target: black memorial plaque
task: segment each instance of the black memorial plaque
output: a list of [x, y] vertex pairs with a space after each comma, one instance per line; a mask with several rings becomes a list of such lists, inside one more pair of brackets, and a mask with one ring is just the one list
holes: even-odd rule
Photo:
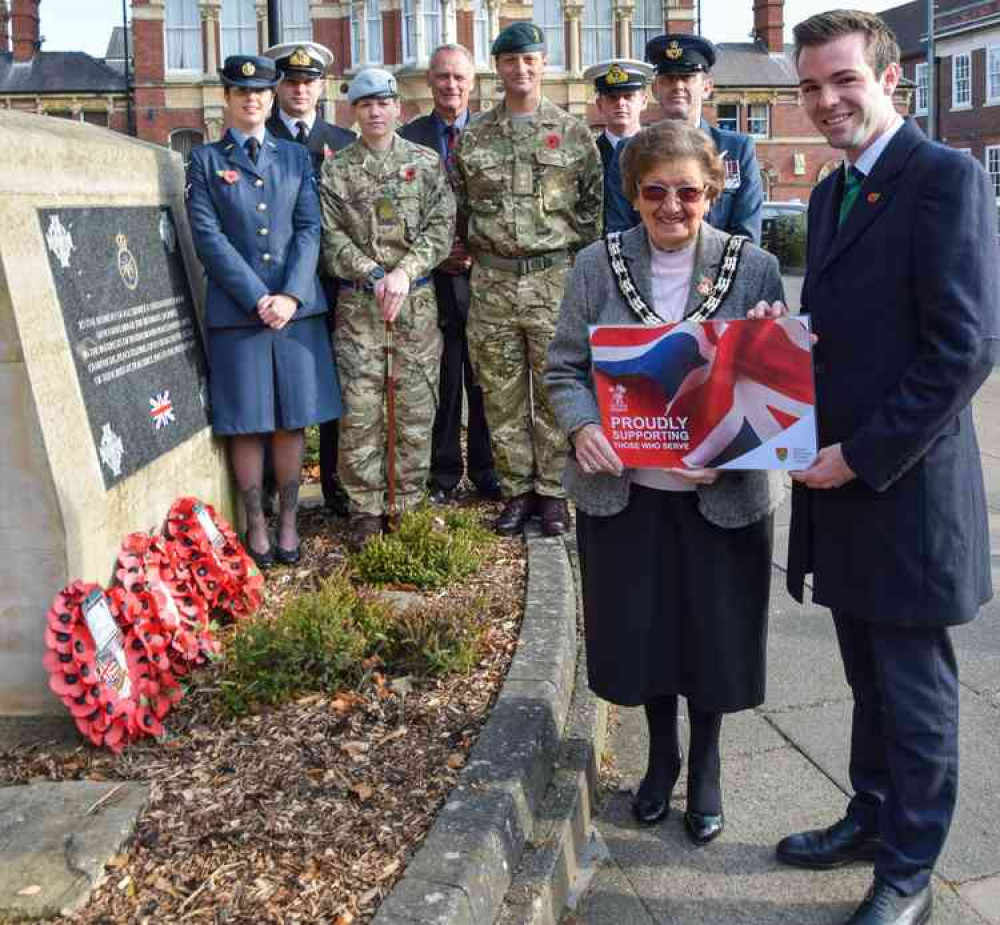
[[107, 489], [209, 426], [207, 373], [201, 337], [171, 210], [165, 206], [38, 209], [41, 228], [95, 447]]

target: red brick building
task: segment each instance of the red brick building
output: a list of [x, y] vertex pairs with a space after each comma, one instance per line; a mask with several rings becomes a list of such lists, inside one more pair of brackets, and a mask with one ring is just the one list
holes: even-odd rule
[[[964, 150], [981, 162], [991, 175], [1000, 211], [1000, 0], [936, 0], [934, 25], [935, 41], [934, 67], [936, 139], [953, 147]], [[929, 67], [927, 60], [927, 0], [914, 0], [881, 14], [894, 30], [900, 42], [904, 73], [916, 86], [911, 111], [923, 129], [927, 130]]]

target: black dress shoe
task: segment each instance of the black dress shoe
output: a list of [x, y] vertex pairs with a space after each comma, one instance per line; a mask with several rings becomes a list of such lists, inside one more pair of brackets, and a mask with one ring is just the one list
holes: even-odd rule
[[475, 486], [477, 493], [482, 499], [492, 501], [498, 501], [502, 500], [503, 496], [501, 484], [499, 480], [495, 475], [475, 482]]
[[719, 814], [707, 814], [688, 809], [684, 815], [684, 822], [686, 831], [691, 841], [697, 845], [705, 845], [715, 839], [723, 832], [725, 825], [724, 815], [720, 812]]
[[509, 536], [519, 535], [522, 531], [525, 524], [536, 511], [536, 496], [532, 491], [510, 498], [505, 505], [495, 524], [494, 530], [500, 535]]
[[931, 885], [912, 895], [903, 895], [890, 885], [876, 880], [862, 903], [847, 921], [846, 925], [922, 925], [930, 920], [933, 906], [933, 894]]
[[271, 567], [275, 562], [273, 551], [270, 546], [265, 552], [258, 552], [251, 547], [248, 536], [242, 536], [242, 543], [246, 552], [254, 562], [258, 568], [262, 570]]
[[848, 816], [825, 829], [807, 831], [791, 835], [781, 840], [776, 849], [777, 860], [790, 865], [821, 870], [837, 868], [855, 862], [873, 861], [882, 843], [879, 835], [863, 827]]
[[445, 506], [455, 502], [455, 493], [454, 489], [446, 489], [439, 487], [430, 488], [429, 499], [432, 505], [439, 506]]
[[278, 564], [288, 566], [296, 564], [300, 561], [301, 557], [300, 547], [298, 546], [291, 550], [287, 550], [277, 545], [274, 551], [274, 559]]
[[632, 803], [632, 813], [641, 824], [650, 825], [655, 824], [666, 818], [669, 813], [671, 795], [679, 775], [683, 759], [682, 755], [678, 753], [676, 768], [668, 773], [664, 789], [652, 784], [649, 771], [640, 784]]
[[544, 536], [558, 536], [564, 534], [569, 526], [569, 513], [565, 500], [560, 498], [543, 497], [539, 498], [541, 528]]

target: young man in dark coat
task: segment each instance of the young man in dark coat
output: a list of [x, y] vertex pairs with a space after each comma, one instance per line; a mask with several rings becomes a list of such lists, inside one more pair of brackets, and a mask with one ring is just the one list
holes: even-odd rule
[[959, 684], [949, 627], [972, 620], [992, 594], [988, 521], [982, 470], [970, 403], [995, 363], [1000, 311], [995, 194], [983, 168], [966, 153], [929, 141], [915, 124], [896, 114], [893, 97], [901, 76], [898, 43], [878, 16], [838, 9], [812, 17], [794, 28], [802, 107], [830, 145], [845, 152], [844, 165], [818, 185], [810, 198], [807, 267], [802, 300], [818, 338], [814, 351], [820, 452], [807, 470], [791, 474], [795, 480], [787, 577], [790, 592], [801, 601], [805, 575], [812, 572], [812, 600], [831, 608], [846, 676], [854, 697], [849, 769], [853, 792], [843, 818], [827, 828], [790, 835], [776, 847], [779, 861], [823, 870], [856, 861], [874, 861], [874, 884], [847, 925], [920, 925], [931, 918], [933, 870], [948, 833], [957, 797]]
[[[355, 133], [325, 121], [318, 113], [318, 103], [323, 91], [323, 75], [333, 61], [332, 52], [316, 42], [281, 43], [266, 50], [265, 55], [274, 60], [280, 79], [276, 89], [276, 104], [266, 127], [274, 137], [304, 144], [309, 152], [317, 179], [324, 160], [356, 139]], [[337, 476], [338, 422], [334, 420], [320, 426], [320, 479], [325, 503], [330, 510], [342, 515], [347, 515], [347, 499]], [[332, 333], [337, 294], [337, 283], [321, 272], [320, 276], [330, 307], [330, 329]]]
[[[498, 501], [501, 496], [500, 485], [495, 471], [481, 388], [476, 381], [470, 360], [466, 331], [469, 308], [471, 258], [464, 246], [465, 224], [459, 213], [456, 236], [451, 255], [432, 273], [443, 340], [439, 387], [439, 403], [433, 427], [430, 478], [431, 499], [440, 504], [452, 496], [462, 477], [463, 463], [460, 442], [464, 391], [468, 401], [467, 444], [467, 470], [469, 478], [482, 497]], [[427, 78], [434, 104], [433, 112], [409, 122], [400, 132], [403, 137], [438, 152], [449, 171], [453, 168], [451, 155], [469, 119], [468, 100], [474, 77], [474, 67], [470, 52], [462, 45], [444, 45], [435, 50], [428, 67]]]

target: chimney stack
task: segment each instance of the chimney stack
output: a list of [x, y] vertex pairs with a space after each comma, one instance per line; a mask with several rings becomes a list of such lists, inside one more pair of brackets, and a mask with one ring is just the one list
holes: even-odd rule
[[8, 30], [9, 24], [9, 13], [7, 0], [0, 0], [0, 54], [10, 52], [9, 32]]
[[40, 0], [12, 0], [12, 6], [10, 15], [13, 50], [13, 58], [15, 62], [26, 62], [31, 60], [38, 49], [40, 36], [39, 27], [39, 6]]
[[784, 48], [783, 0], [754, 0], [754, 36], [770, 53], [781, 53]]

